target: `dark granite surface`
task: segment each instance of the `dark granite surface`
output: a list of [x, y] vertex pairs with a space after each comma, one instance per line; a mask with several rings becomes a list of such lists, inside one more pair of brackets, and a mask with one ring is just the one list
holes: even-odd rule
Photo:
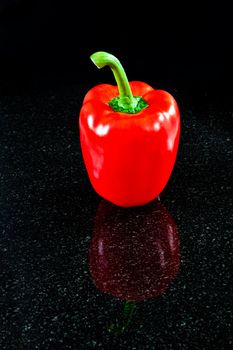
[[182, 125], [180, 149], [174, 171], [166, 188], [161, 195], [160, 202], [156, 200], [149, 205], [141, 208], [122, 210], [102, 200], [92, 189], [87, 176], [80, 151], [77, 124], [77, 118], [86, 87], [73, 86], [34, 93], [0, 97], [0, 183], [0, 349], [116, 349], [217, 349], [233, 349], [233, 257], [232, 180], [233, 176], [232, 117], [232, 100], [219, 100], [202, 90], [195, 96], [184, 94], [182, 90], [170, 90], [180, 104]]

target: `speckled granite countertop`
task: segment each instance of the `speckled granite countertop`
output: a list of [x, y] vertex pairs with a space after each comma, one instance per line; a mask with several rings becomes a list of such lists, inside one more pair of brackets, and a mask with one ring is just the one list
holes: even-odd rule
[[1, 183], [0, 206], [0, 349], [108, 349], [197, 349], [233, 349], [233, 214], [232, 180], [233, 176], [232, 117], [232, 106], [217, 103], [207, 94], [184, 100], [182, 92], [172, 92], [180, 103], [182, 123], [181, 140], [176, 166], [167, 186], [160, 199], [145, 207], [123, 211], [101, 200], [91, 187], [86, 173], [81, 155], [77, 127], [77, 117], [86, 89], [73, 86], [31, 95], [5, 96], [0, 97], [0, 179]]

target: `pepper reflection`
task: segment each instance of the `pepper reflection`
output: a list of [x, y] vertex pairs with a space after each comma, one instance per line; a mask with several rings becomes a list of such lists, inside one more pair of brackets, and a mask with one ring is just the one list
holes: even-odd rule
[[137, 301], [157, 297], [166, 291], [179, 270], [180, 260], [179, 238], [176, 223], [161, 202], [156, 200], [145, 206], [125, 209], [116, 206], [107, 201], [102, 200], [97, 210], [93, 234], [90, 249], [89, 259], [90, 273], [97, 288], [122, 300], [131, 301]]

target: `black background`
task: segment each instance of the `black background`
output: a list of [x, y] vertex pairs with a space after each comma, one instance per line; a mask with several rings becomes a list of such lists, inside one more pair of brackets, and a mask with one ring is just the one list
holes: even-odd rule
[[198, 89], [203, 87], [221, 93], [228, 79], [230, 66], [228, 57], [231, 45], [230, 34], [230, 18], [228, 18], [226, 5], [206, 2], [163, 2], [89, 1], [81, 2], [72, 0], [68, 1], [53, 1], [1, 0], [0, 7], [0, 74], [3, 93], [7, 93], [19, 89], [45, 88], [52, 85], [77, 84], [93, 84], [104, 81], [114, 82], [111, 74], [106, 70], [100, 74], [89, 59], [90, 54], [99, 50], [109, 51], [117, 56], [125, 67], [129, 80], [142, 80], [162, 87], [168, 84], [173, 87], [190, 88]]

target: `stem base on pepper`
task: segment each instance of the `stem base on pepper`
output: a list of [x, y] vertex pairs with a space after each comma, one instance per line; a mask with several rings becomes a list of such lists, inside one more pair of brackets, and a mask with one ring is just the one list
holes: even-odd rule
[[109, 101], [109, 105], [113, 110], [117, 112], [121, 112], [125, 113], [134, 114], [139, 112], [144, 109], [148, 107], [148, 105], [146, 101], [140, 96], [133, 96], [133, 103], [127, 103], [127, 96], [124, 101], [120, 96], [117, 96]]

